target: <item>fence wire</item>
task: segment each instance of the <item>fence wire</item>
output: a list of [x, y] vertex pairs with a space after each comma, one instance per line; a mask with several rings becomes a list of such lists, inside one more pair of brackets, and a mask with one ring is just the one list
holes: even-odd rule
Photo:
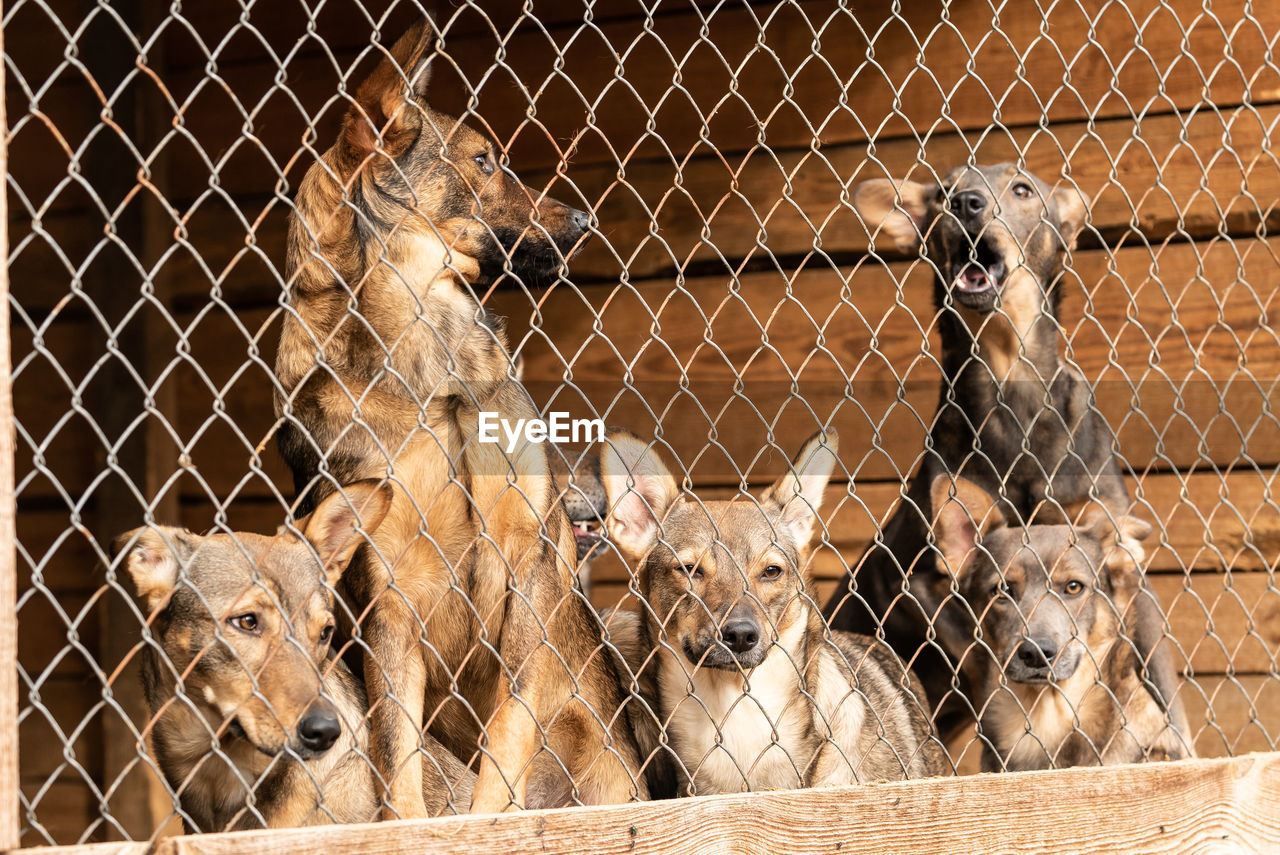
[[1269, 4], [1074, 0], [1054, 4], [626, 3], [328, 0], [290, 4], [10, 0], [3, 10], [11, 326], [18, 482], [20, 757], [24, 845], [155, 838], [177, 832], [393, 818], [1275, 750], [1280, 719], [1276, 380], [1280, 351], [1270, 317], [1280, 265], [1274, 246], [1279, 9]]

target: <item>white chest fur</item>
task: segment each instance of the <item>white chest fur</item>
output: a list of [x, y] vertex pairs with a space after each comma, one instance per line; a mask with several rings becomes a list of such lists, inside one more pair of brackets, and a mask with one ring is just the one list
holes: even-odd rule
[[664, 651], [660, 682], [663, 704], [669, 715], [668, 733], [699, 794], [799, 787], [812, 758], [811, 719], [808, 699], [799, 692], [800, 674], [804, 666], [798, 654], [791, 658], [786, 651], [799, 651], [803, 625], [787, 629], [761, 665], [751, 671], [745, 681], [740, 673], [692, 666], [684, 657], [669, 650]]

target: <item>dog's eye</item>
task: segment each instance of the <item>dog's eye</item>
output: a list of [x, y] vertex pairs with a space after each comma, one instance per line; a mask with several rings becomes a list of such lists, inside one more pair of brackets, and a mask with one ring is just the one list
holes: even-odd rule
[[473, 160], [485, 175], [492, 175], [495, 170], [494, 162], [488, 153], [480, 153], [473, 156]]
[[770, 565], [763, 569], [761, 576], [762, 579], [771, 581], [779, 579], [783, 575], [784, 571], [782, 567], [778, 565]]
[[331, 624], [326, 626], [321, 630], [319, 638], [321, 643], [324, 644], [328, 643], [332, 638], [334, 630], [334, 625]]
[[1011, 592], [1007, 584], [1001, 582], [994, 586], [992, 590], [992, 598], [998, 601], [1009, 600]]
[[683, 572], [693, 579], [701, 579], [704, 575], [704, 571], [700, 566], [686, 565], [682, 565], [681, 568]]
[[1064, 587], [1064, 593], [1069, 596], [1076, 596], [1083, 592], [1085, 586], [1083, 583], [1077, 580], [1069, 580]]
[[1019, 183], [1014, 185], [1013, 192], [1017, 198], [1024, 199], [1030, 198], [1033, 194], [1032, 188], [1027, 183]]
[[260, 627], [260, 623], [256, 614], [251, 613], [247, 613], [229, 618], [228, 623], [239, 630], [249, 633], [257, 633]]

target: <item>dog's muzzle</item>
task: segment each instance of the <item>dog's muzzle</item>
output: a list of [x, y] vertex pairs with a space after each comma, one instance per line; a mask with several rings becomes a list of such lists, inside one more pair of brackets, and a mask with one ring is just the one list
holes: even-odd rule
[[1052, 681], [1066, 680], [1073, 675], [1082, 657], [1077, 645], [1069, 644], [1061, 649], [1049, 640], [1026, 639], [1014, 650], [1005, 668], [1006, 675], [1011, 681], [1027, 684], [1046, 684]]
[[1004, 259], [990, 244], [989, 239], [983, 236], [966, 235], [966, 239], [962, 241], [962, 247], [953, 258], [949, 272], [953, 299], [965, 307], [980, 311], [988, 311], [994, 307], [997, 295], [1004, 281], [1007, 269]]

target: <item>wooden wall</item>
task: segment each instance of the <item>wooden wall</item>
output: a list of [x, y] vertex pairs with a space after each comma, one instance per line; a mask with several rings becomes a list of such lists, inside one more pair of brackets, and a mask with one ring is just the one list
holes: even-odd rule
[[[856, 182], [886, 175], [926, 178], [961, 162], [1018, 159], [1051, 183], [1066, 177], [1095, 200], [1064, 297], [1063, 341], [1115, 430], [1141, 512], [1157, 525], [1152, 571], [1189, 675], [1185, 695], [1204, 755], [1276, 748], [1280, 590], [1274, 584], [1280, 517], [1272, 486], [1280, 458], [1280, 345], [1271, 322], [1280, 267], [1274, 230], [1280, 175], [1271, 140], [1280, 109], [1280, 74], [1270, 49], [1280, 7], [1225, 0], [1208, 13], [1192, 0], [1060, 3], [1049, 14], [996, 14], [985, 0], [952, 0], [945, 23], [927, 3], [893, 16], [888, 2], [859, 3], [854, 14], [825, 3], [673, 3], [648, 16], [640, 3], [534, 2], [537, 23], [521, 17], [517, 0], [439, 9], [447, 33], [431, 90], [438, 107], [478, 114], [528, 183], [597, 213], [600, 232], [573, 265], [573, 281], [542, 292], [503, 289], [487, 300], [508, 322], [536, 396], [558, 408], [651, 435], [658, 426], [698, 488], [717, 492], [766, 481], [804, 436], [827, 422], [840, 429], [843, 474], [831, 491], [830, 541], [814, 563], [824, 590], [875, 534], [921, 450], [939, 384], [928, 271], [916, 260], [868, 252], [868, 233], [847, 203]], [[338, 95], [369, 67], [373, 21], [392, 40], [417, 13], [408, 2], [332, 0], [309, 22], [301, 4], [188, 3], [176, 20], [159, 1], [129, 0], [107, 15], [86, 0], [6, 3], [15, 402], [18, 436], [22, 784], [30, 822], [23, 843], [105, 838], [155, 827], [167, 810], [144, 799], [146, 766], [136, 758], [137, 698], [128, 663], [141, 617], [103, 565], [111, 537], [145, 518], [270, 531], [283, 517], [290, 484], [273, 446], [270, 371], [278, 332], [287, 201], [317, 151], [328, 147], [346, 102]], [[625, 593], [624, 570], [599, 566], [593, 599], [609, 605]], [[147, 45], [142, 68], [126, 28]], [[122, 827], [102, 822], [103, 803]]]

